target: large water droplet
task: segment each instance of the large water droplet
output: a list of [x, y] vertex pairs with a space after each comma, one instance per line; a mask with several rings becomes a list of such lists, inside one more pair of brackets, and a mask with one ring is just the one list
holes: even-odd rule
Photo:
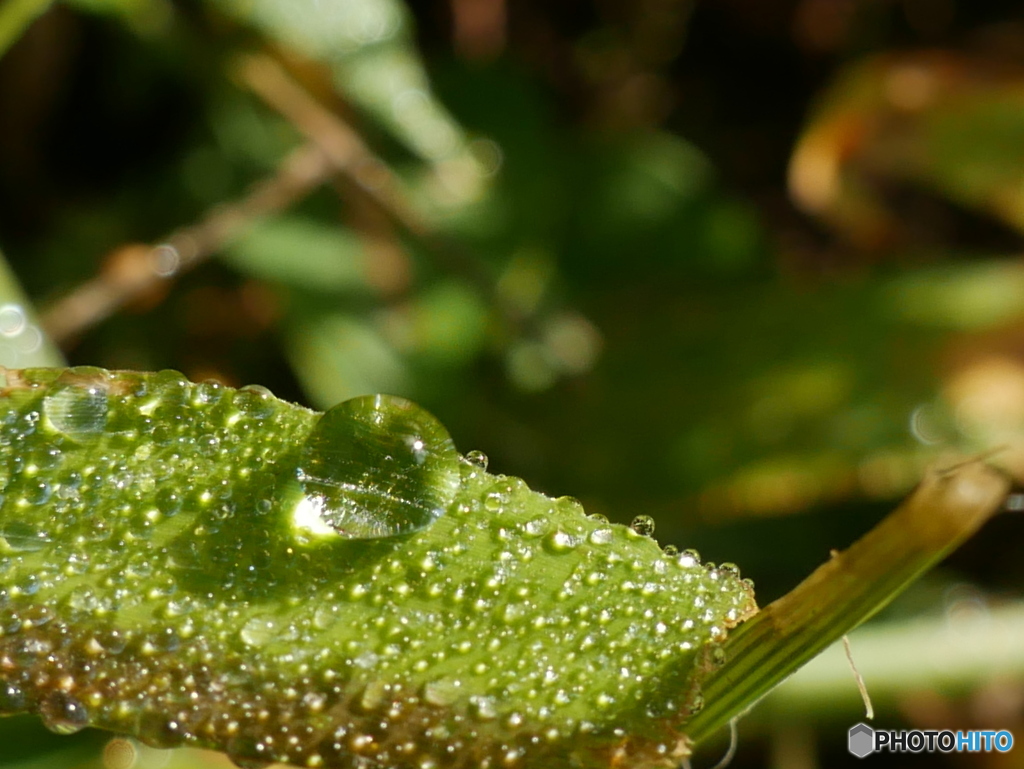
[[107, 424], [108, 406], [108, 374], [102, 370], [78, 367], [62, 374], [43, 400], [43, 411], [54, 429], [77, 441], [89, 440], [102, 433]]
[[342, 536], [353, 538], [382, 538], [413, 532], [428, 526], [443, 514], [456, 495], [460, 481], [459, 456], [447, 431], [432, 415], [409, 401], [395, 396], [377, 395], [356, 398], [339, 404], [321, 417], [303, 448], [297, 476], [304, 493], [304, 504], [311, 505], [325, 522]]

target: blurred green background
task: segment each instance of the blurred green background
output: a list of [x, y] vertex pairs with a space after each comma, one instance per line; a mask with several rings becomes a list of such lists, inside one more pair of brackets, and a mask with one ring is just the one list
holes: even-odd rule
[[[520, 0], [68, 0], [5, 0], [0, 6], [0, 225], [0, 365], [84, 364], [136, 369], [175, 368], [193, 379], [266, 386], [282, 397], [322, 409], [354, 395], [382, 391], [413, 397], [446, 423], [461, 450], [482, 449], [495, 472], [519, 475], [539, 491], [577, 496], [590, 511], [626, 523], [639, 512], [655, 516], [658, 540], [740, 565], [767, 604], [883, 516], [941, 453], [1018, 442], [1024, 425], [1024, 17], [1015, 3], [954, 0]], [[883, 728], [1010, 728], [1024, 741], [1024, 526], [1008, 512], [851, 640]], [[845, 662], [830, 657], [799, 675], [742, 723], [737, 767], [792, 769], [860, 765], [846, 753], [845, 730], [864, 715]], [[21, 718], [0, 720], [0, 768], [215, 767], [227, 759], [195, 751], [155, 751], [96, 732], [60, 738]], [[871, 757], [878, 766], [1024, 767], [1021, 749], [1004, 755]], [[695, 761], [713, 765], [722, 746], [712, 746]]]

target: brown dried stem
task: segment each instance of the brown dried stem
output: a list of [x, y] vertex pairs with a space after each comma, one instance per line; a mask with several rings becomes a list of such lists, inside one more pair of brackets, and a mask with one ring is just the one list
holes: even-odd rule
[[385, 162], [372, 152], [354, 128], [321, 104], [290, 76], [274, 59], [264, 55], [247, 55], [238, 59], [235, 71], [241, 83], [289, 121], [293, 126], [328, 157], [336, 170], [350, 179], [410, 233], [421, 238], [431, 235], [431, 229], [410, 203], [398, 179]]
[[108, 261], [108, 267], [50, 306], [43, 315], [42, 323], [48, 335], [58, 344], [66, 344], [82, 332], [104, 320], [126, 304], [143, 296], [209, 257], [256, 221], [288, 208], [334, 175], [336, 166], [319, 145], [311, 143], [298, 148], [285, 157], [272, 175], [256, 183], [242, 199], [214, 207], [200, 222], [173, 231], [161, 244], [128, 246], [117, 249]]
[[311, 142], [317, 145], [334, 164], [336, 170], [371, 200], [397, 225], [429, 249], [432, 255], [444, 268], [467, 278], [499, 310], [510, 325], [520, 331], [528, 330], [532, 323], [498, 295], [494, 279], [480, 260], [438, 232], [412, 201], [402, 181], [385, 162], [368, 147], [357, 131], [339, 116], [321, 104], [273, 59], [264, 55], [250, 55], [239, 58], [235, 71], [240, 81], [286, 119]]

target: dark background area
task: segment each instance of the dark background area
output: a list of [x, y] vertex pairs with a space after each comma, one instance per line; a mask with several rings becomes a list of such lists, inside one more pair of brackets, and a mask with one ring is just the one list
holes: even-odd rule
[[[934, 0], [539, 2], [448, 0], [402, 4], [363, 0], [350, 5], [394, 20], [348, 41], [306, 3], [197, 2], [82, 0], [46, 8], [0, 59], [0, 247], [69, 363], [118, 368], [179, 369], [192, 379], [264, 385], [281, 397], [321, 409], [364, 392], [393, 391], [420, 401], [447, 425], [461, 450], [485, 450], [494, 472], [517, 475], [550, 495], [568, 494], [620, 523], [641, 512], [655, 516], [659, 540], [742, 566], [766, 604], [882, 518], [943, 450], [975, 451], [1018, 439], [1024, 418], [1024, 96], [1024, 17], [1017, 3]], [[338, 126], [361, 137], [400, 193], [401, 206], [348, 167], [270, 212], [243, 211], [234, 230], [208, 244], [194, 262], [156, 276], [152, 249], [272, 180], [296, 146], [329, 139]], [[1009, 514], [995, 521], [875, 623], [930, 616], [941, 630], [965, 585], [993, 618], [1019, 605], [1024, 575], [1020, 518]], [[1024, 729], [1024, 687], [1021, 668], [972, 673], [922, 692], [880, 682], [884, 726]], [[843, 736], [860, 713], [847, 706], [753, 718], [733, 766], [853, 766]], [[239, 74], [242, 55], [264, 56], [338, 122], [310, 136], [303, 126], [310, 109], [280, 110], [261, 94], [261, 76]], [[1020, 751], [1004, 756], [872, 757], [877, 766], [1020, 766]], [[0, 364], [34, 365], [37, 353], [0, 328]], [[95, 761], [96, 736], [86, 736], [81, 759], [54, 758], [53, 767]], [[40, 736], [35, 758], [71, 743]], [[175, 766], [204, 766], [213, 759], [195, 754]], [[117, 297], [97, 315], [97, 295]], [[29, 766], [19, 754], [0, 766]]]

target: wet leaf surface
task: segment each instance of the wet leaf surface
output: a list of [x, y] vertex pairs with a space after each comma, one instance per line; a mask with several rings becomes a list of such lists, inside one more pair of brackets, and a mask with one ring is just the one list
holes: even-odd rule
[[[275, 760], [313, 767], [541, 766], [556, 761], [581, 766], [673, 766], [687, 749], [678, 729], [702, 700], [690, 673], [706, 670], [727, 630], [755, 610], [751, 588], [732, 567], [702, 566], [693, 553], [664, 552], [648, 535], [586, 515], [576, 500], [545, 498], [517, 479], [486, 473], [481, 457], [460, 458], [437, 421], [402, 399], [363, 401], [326, 417], [275, 398], [261, 389], [190, 383], [174, 372], [143, 374], [80, 368], [10, 371], [0, 406], [0, 713], [33, 712], [59, 734], [94, 726], [135, 735], [153, 746], [193, 745], [224, 750], [245, 767]], [[372, 460], [355, 483], [364, 512], [393, 522], [412, 511], [431, 511], [413, 525], [386, 527], [368, 538], [353, 539], [326, 506], [311, 503], [302, 463], [325, 454]], [[440, 455], [438, 462], [415, 463], [424, 445]], [[382, 419], [357, 420], [365, 434], [353, 435], [352, 412]], [[319, 464], [321, 481], [339, 466]]]

